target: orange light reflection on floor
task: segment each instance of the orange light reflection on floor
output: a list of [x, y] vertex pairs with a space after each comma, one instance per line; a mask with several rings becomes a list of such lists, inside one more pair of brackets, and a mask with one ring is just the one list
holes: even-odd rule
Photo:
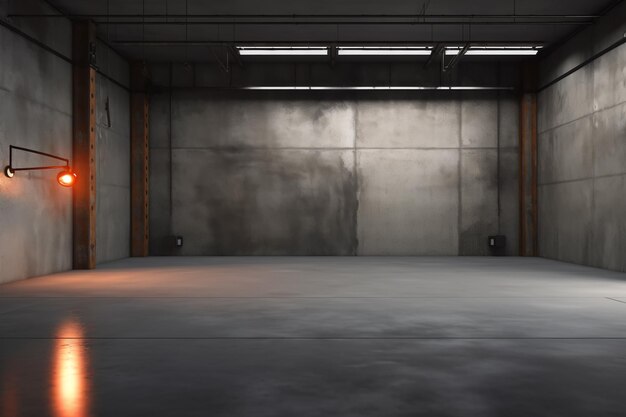
[[54, 349], [53, 370], [52, 374], [53, 380], [53, 399], [54, 415], [58, 417], [89, 417], [88, 359], [83, 340], [83, 330], [79, 323], [74, 320], [68, 320], [59, 327]]
[[1, 386], [2, 394], [0, 397], [0, 412], [2, 417], [18, 417], [18, 398], [17, 383], [13, 369], [11, 369], [3, 375], [3, 382]]

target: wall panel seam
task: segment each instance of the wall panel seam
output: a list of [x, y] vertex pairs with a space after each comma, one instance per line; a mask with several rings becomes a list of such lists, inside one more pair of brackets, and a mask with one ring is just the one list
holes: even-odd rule
[[600, 113], [607, 111], [612, 110], [623, 105], [626, 105], [626, 101], [622, 101], [622, 102], [593, 111], [575, 119], [563, 123], [549, 128], [539, 132], [539, 135], [542, 135], [566, 126], [593, 116]]

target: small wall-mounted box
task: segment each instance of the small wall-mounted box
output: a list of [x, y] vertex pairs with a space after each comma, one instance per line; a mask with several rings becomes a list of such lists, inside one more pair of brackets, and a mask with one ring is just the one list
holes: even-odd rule
[[175, 239], [175, 245], [178, 249], [179, 248], [183, 247], [183, 237], [181, 236], [176, 236]]
[[494, 248], [504, 248], [506, 245], [506, 237], [502, 235], [496, 235], [492, 236], [488, 236], [488, 243], [489, 247]]
[[506, 237], [503, 235], [494, 235], [488, 237], [488, 244], [490, 251], [493, 256], [504, 256], [506, 253]]

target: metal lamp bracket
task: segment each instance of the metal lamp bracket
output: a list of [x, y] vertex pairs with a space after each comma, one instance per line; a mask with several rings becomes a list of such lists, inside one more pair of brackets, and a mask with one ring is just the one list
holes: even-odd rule
[[[4, 172], [5, 176], [12, 178], [16, 172], [23, 171], [41, 170], [56, 169], [63, 169], [70, 170], [69, 159], [27, 148], [10, 145], [9, 160], [9, 165], [5, 167]], [[55, 159], [61, 161], [65, 163], [65, 165], [49, 165], [45, 166], [23, 167], [15, 167], [13, 164], [13, 150], [17, 150], [21, 151], [35, 154]]]

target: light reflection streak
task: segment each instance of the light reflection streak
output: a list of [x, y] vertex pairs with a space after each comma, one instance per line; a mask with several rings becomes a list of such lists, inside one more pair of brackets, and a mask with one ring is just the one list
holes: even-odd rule
[[84, 343], [84, 333], [82, 328], [76, 320], [70, 319], [61, 324], [57, 332], [55, 340], [52, 376], [53, 397], [53, 409], [55, 417], [89, 417], [89, 392], [88, 357]]

